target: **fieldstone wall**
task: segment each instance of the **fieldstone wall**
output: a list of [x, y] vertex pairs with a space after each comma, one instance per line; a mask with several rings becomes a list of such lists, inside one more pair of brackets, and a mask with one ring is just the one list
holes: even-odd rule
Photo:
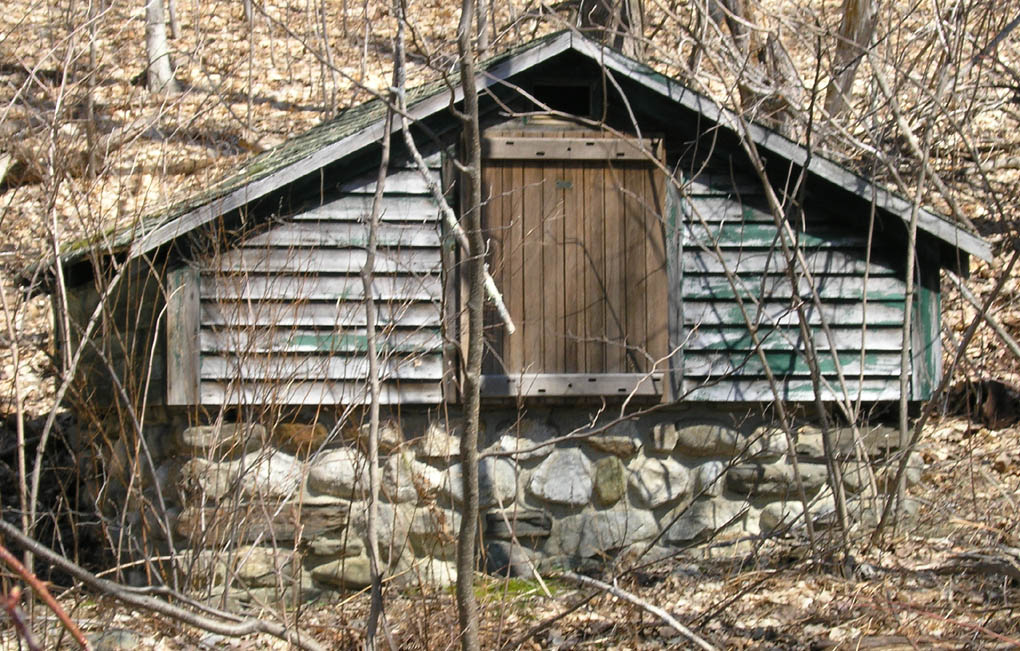
[[[656, 555], [710, 539], [734, 541], [803, 524], [805, 497], [813, 523], [822, 528], [832, 519], [833, 501], [828, 485], [820, 430], [810, 425], [799, 426], [790, 442], [785, 433], [766, 422], [716, 413], [673, 412], [614, 423], [605, 418], [592, 423], [588, 412], [578, 409], [549, 409], [522, 414], [504, 410], [488, 411], [484, 422], [480, 501], [486, 570], [530, 577], [535, 568], [630, 556], [654, 542]], [[312, 421], [271, 425], [250, 422], [181, 427], [173, 430], [157, 475], [173, 536], [163, 544], [178, 557], [181, 575], [210, 595], [276, 603], [281, 599], [304, 600], [327, 590], [355, 590], [369, 585], [369, 562], [365, 547], [368, 503], [367, 426], [350, 423], [335, 425]], [[457, 459], [462, 422], [459, 418], [404, 412], [399, 420], [387, 416], [380, 430], [381, 465], [380, 546], [387, 577], [398, 586], [449, 585], [457, 578], [454, 564], [462, 468]], [[866, 429], [860, 446], [855, 446], [850, 429], [836, 430], [836, 449], [845, 469], [844, 483], [857, 518], [874, 518], [869, 499], [888, 487], [890, 472], [885, 464], [895, 453], [898, 434], [888, 427]], [[911, 465], [908, 482], [919, 482], [921, 465]], [[872, 465], [855, 461], [866, 451]]]

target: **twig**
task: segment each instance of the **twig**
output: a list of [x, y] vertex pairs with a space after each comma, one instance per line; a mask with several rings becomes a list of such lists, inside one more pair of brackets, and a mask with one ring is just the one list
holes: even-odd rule
[[696, 646], [705, 651], [716, 651], [713, 646], [682, 624], [665, 610], [639, 598], [633, 594], [611, 585], [595, 579], [568, 571], [563, 571], [559, 575], [573, 582], [588, 587], [594, 587], [632, 604], [658, 617], [670, 626], [676, 629], [682, 635]]
[[[11, 569], [25, 580], [36, 594], [57, 617], [66, 630], [72, 635], [82, 648], [87, 650], [91, 648], [88, 642], [81, 631], [71, 620], [65, 611], [35, 574], [29, 571], [4, 545], [0, 544], [0, 559]], [[17, 599], [13, 589], [7, 601], [6, 607], [9, 613], [16, 609]], [[31, 638], [26, 638], [27, 643], [32, 646]], [[9, 523], [4, 522], [5, 526], [13, 528]], [[12, 615], [12, 621], [16, 618]]]
[[267, 634], [288, 642], [298, 648], [308, 651], [326, 651], [323, 647], [308, 635], [276, 623], [255, 619], [246, 619], [234, 622], [224, 621], [233, 616], [227, 613], [215, 613], [216, 619], [198, 614], [162, 600], [137, 594], [116, 583], [97, 577], [80, 566], [24, 534], [10, 523], [0, 520], [0, 533], [41, 559], [66, 572], [87, 586], [133, 607], [156, 613], [202, 630], [230, 637], [240, 637], [253, 634]]
[[43, 651], [35, 640], [21, 610], [18, 605], [21, 599], [21, 589], [15, 586], [3, 600], [4, 608], [13, 624], [19, 638], [24, 641], [29, 651]]

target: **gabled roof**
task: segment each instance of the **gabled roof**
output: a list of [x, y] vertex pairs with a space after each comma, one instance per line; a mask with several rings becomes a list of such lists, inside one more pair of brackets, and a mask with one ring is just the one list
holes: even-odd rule
[[[380, 140], [384, 127], [385, 104], [377, 99], [345, 110], [335, 119], [317, 126], [248, 161], [233, 174], [201, 193], [141, 221], [128, 229], [109, 234], [90, 244], [74, 246], [61, 257], [64, 265], [82, 260], [90, 249], [103, 243], [113, 253], [126, 253], [129, 258], [140, 256], [254, 200], [264, 196]], [[703, 95], [610, 48], [591, 41], [578, 34], [567, 31], [546, 36], [480, 64], [476, 87], [481, 91], [570, 51], [585, 57], [704, 118], [734, 132], [746, 128], [750, 138], [767, 155], [778, 156], [851, 193], [873, 200], [878, 208], [909, 222], [912, 203], [883, 187], [831, 161], [821, 157], [773, 130], [746, 121]], [[962, 251], [985, 260], [993, 259], [989, 244], [980, 237], [937, 213], [922, 209], [918, 213], [918, 228]], [[408, 113], [411, 120], [422, 120], [447, 109], [450, 104], [450, 89], [448, 83], [436, 82], [408, 92]], [[462, 100], [461, 84], [454, 84], [455, 101]]]

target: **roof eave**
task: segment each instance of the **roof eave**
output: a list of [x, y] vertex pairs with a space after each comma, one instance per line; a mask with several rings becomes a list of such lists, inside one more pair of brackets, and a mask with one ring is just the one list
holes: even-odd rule
[[[912, 204], [892, 192], [816, 154], [810, 155], [805, 148], [776, 132], [744, 119], [705, 96], [605, 46], [594, 43], [571, 32], [564, 32], [535, 47], [512, 56], [479, 73], [476, 78], [476, 87], [480, 90], [494, 86], [569, 49], [585, 56], [613, 71], [624, 74], [646, 88], [739, 134], [746, 133], [755, 145], [787, 160], [853, 194], [874, 197], [877, 206], [905, 221], [909, 220]], [[299, 160], [155, 227], [139, 237], [112, 241], [112, 250], [126, 250], [128, 259], [139, 257], [229, 212], [257, 199], [380, 139], [384, 128], [384, 120], [380, 119], [361, 130], [322, 147]], [[994, 259], [990, 245], [980, 237], [921, 207], [918, 211], [918, 227], [947, 244], [986, 261]], [[436, 93], [408, 108], [411, 120], [424, 120], [450, 105], [449, 93]], [[453, 89], [455, 103], [463, 99], [463, 88], [457, 84]], [[400, 123], [394, 123], [394, 131], [398, 130]]]
[[[613, 70], [622, 73], [647, 88], [739, 134], [745, 130], [753, 143], [767, 152], [773, 153], [858, 196], [873, 196], [878, 207], [909, 223], [912, 204], [894, 193], [817, 154], [810, 154], [804, 147], [776, 132], [744, 119], [736, 113], [721, 106], [709, 98], [628, 58], [612, 49], [583, 39], [575, 39], [572, 45], [574, 49]], [[989, 262], [994, 258], [991, 247], [984, 239], [923, 208], [918, 209], [918, 228], [960, 250]]]

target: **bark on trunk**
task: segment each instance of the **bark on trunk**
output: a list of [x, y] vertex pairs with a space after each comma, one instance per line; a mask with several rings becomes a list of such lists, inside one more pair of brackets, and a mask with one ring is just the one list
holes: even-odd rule
[[620, 50], [627, 56], [640, 60], [645, 59], [646, 49], [643, 39], [644, 25], [644, 16], [642, 0], [582, 0], [579, 10], [579, 26], [587, 33], [599, 41]]
[[480, 383], [483, 348], [482, 335], [484, 288], [484, 242], [482, 237], [480, 216], [481, 198], [480, 173], [481, 161], [477, 95], [475, 85], [475, 54], [472, 44], [475, 8], [473, 0], [463, 0], [458, 36], [458, 45], [464, 100], [465, 181], [467, 202], [463, 207], [462, 220], [470, 243], [465, 266], [468, 288], [467, 302], [469, 335], [464, 386], [465, 429], [460, 444], [460, 455], [464, 497], [461, 509], [462, 520], [457, 543], [457, 578], [456, 591], [462, 651], [477, 651], [479, 647], [477, 607], [473, 589], [478, 511], [478, 441], [480, 417]]
[[164, 11], [162, 0], [146, 0], [146, 45], [148, 66], [147, 71], [147, 86], [150, 91], [156, 93], [175, 93], [179, 91], [171, 66]]
[[826, 90], [824, 108], [829, 115], [834, 117], [844, 112], [849, 106], [848, 100], [860, 61], [873, 36], [878, 9], [876, 0], [844, 0], [841, 23], [832, 63], [831, 79]]

